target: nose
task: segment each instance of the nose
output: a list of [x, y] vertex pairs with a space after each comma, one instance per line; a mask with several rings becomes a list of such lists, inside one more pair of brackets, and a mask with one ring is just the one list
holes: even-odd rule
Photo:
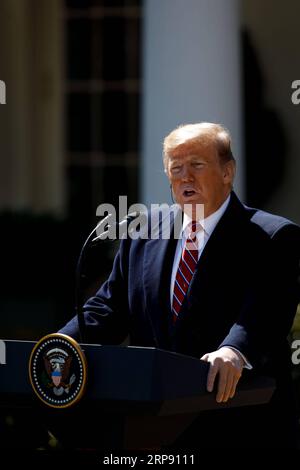
[[192, 181], [194, 178], [193, 169], [188, 166], [190, 165], [185, 165], [183, 166], [182, 175], [182, 180], [185, 181]]

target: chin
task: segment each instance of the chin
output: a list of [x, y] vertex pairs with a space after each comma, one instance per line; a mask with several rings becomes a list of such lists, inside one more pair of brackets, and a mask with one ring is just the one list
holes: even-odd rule
[[202, 202], [191, 200], [185, 200], [184, 202], [180, 204], [182, 209], [187, 215], [193, 219], [199, 220], [203, 218], [205, 214], [206, 210], [205, 209], [205, 204]]

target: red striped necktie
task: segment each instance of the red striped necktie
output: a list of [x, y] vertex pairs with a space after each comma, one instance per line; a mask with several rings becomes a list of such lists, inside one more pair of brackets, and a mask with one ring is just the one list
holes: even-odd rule
[[184, 245], [175, 280], [173, 293], [172, 310], [172, 314], [173, 322], [175, 323], [177, 319], [190, 284], [198, 261], [198, 245], [196, 233], [201, 227], [199, 223], [193, 221], [189, 223], [187, 227], [188, 235]]

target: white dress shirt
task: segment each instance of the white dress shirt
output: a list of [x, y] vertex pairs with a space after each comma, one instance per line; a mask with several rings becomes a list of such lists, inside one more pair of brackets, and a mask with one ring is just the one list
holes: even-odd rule
[[[230, 194], [217, 211], [205, 218], [198, 221], [202, 228], [196, 233], [198, 244], [198, 261], [202, 254], [204, 249], [207, 242], [227, 208], [230, 200]], [[189, 235], [186, 230], [188, 225], [192, 220], [185, 212], [184, 215], [181, 236], [178, 240], [174, 258], [171, 278], [170, 291], [170, 297], [171, 309], [172, 307], [173, 297], [173, 293], [176, 276], [182, 252], [186, 239]], [[241, 356], [245, 362], [244, 367], [248, 369], [252, 369], [251, 365], [240, 351], [233, 347], [229, 346], [232, 349], [238, 352]]]
[[[198, 221], [202, 228], [196, 234], [197, 239], [198, 243], [198, 261], [201, 256], [203, 252], [205, 246], [209, 238], [213, 232], [216, 226], [223, 215], [228, 206], [230, 199], [230, 194], [219, 209], [212, 214], [206, 218]], [[186, 231], [187, 226], [192, 220], [185, 212], [184, 215], [181, 236], [178, 240], [173, 263], [170, 290], [170, 301], [172, 307], [173, 293], [175, 280], [181, 256], [184, 245], [188, 234]]]

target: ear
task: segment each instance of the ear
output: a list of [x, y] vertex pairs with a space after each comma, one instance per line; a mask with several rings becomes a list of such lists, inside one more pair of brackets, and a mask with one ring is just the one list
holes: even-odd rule
[[222, 169], [223, 173], [223, 178], [224, 184], [232, 184], [235, 176], [236, 169], [236, 165], [234, 160], [229, 160], [231, 161], [227, 162], [224, 164]]
[[164, 168], [164, 172], [168, 179], [169, 179], [169, 175], [168, 170], [165, 166]]

